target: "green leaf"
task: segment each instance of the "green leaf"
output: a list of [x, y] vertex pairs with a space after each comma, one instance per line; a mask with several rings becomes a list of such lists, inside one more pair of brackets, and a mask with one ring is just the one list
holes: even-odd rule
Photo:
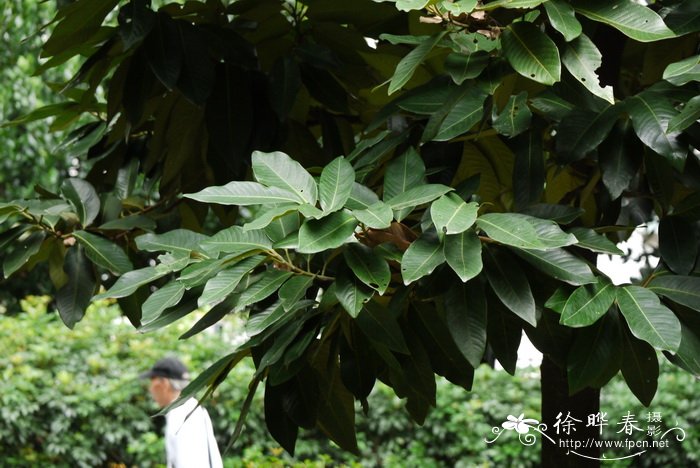
[[578, 241], [576, 246], [595, 252], [599, 253], [615, 255], [622, 255], [625, 253], [621, 250], [605, 236], [597, 233], [592, 229], [580, 227], [575, 227], [570, 229], [570, 233], [574, 235]]
[[693, 224], [683, 218], [676, 216], [665, 216], [660, 221], [658, 230], [659, 244], [659, 250], [661, 257], [667, 266], [675, 273], [679, 275], [687, 275], [693, 270], [698, 254], [698, 243]]
[[588, 326], [594, 323], [606, 313], [615, 300], [616, 294], [614, 285], [608, 280], [602, 277], [598, 277], [596, 283], [579, 287], [570, 295], [563, 308], [560, 319], [561, 324], [571, 327], [583, 327]]
[[666, 275], [654, 277], [648, 286], [649, 289], [658, 294], [663, 296], [672, 301], [700, 312], [700, 277], [688, 276]]
[[519, 348], [523, 333], [521, 322], [504, 308], [498, 301], [489, 301], [487, 325], [488, 342], [494, 353], [495, 357], [503, 367], [505, 371], [512, 375], [515, 374]]
[[668, 27], [672, 30], [679, 36], [700, 30], [700, 5], [694, 0], [684, 0], [680, 2], [664, 8], [664, 21]]
[[411, 188], [404, 192], [393, 197], [386, 202], [394, 211], [415, 207], [422, 204], [428, 203], [450, 191], [453, 190], [452, 188], [441, 184], [427, 184]]
[[266, 187], [256, 182], [243, 182], [235, 181], [222, 186], [215, 186], [206, 188], [198, 192], [190, 194], [185, 194], [184, 197], [207, 203], [213, 203], [225, 205], [236, 205], [243, 206], [288, 203], [301, 203], [298, 196], [291, 192], [275, 187]]
[[490, 249], [486, 249], [488, 261], [486, 271], [488, 281], [499, 300], [509, 309], [532, 326], [536, 326], [536, 312], [534, 299], [526, 276], [513, 258], [508, 256], [502, 251], [495, 252]]
[[669, 360], [678, 366], [690, 372], [696, 376], [700, 376], [700, 337], [695, 333], [686, 325], [682, 323], [681, 343], [675, 355], [665, 353]]
[[324, 213], [328, 213], [339, 210], [344, 206], [350, 195], [355, 181], [355, 173], [353, 168], [347, 160], [341, 156], [335, 159], [324, 168], [321, 175], [319, 184], [320, 196], [320, 203]]
[[623, 356], [621, 364], [621, 372], [630, 390], [632, 391], [642, 404], [648, 407], [651, 403], [657, 390], [659, 373], [659, 365], [655, 350], [645, 342], [638, 340], [626, 333], [624, 333], [623, 343], [624, 347]]
[[672, 118], [669, 122], [667, 133], [672, 133], [684, 130], [696, 122], [700, 117], [700, 96], [695, 96], [686, 102], [680, 113]]
[[134, 229], [140, 229], [146, 231], [152, 231], [156, 229], [156, 224], [154, 220], [144, 215], [131, 215], [125, 217], [112, 220], [104, 223], [97, 228], [101, 230], [113, 230], [126, 231]]
[[622, 351], [619, 320], [613, 314], [609, 314], [593, 326], [578, 330], [566, 357], [569, 391], [575, 393], [587, 387], [598, 388], [602, 387], [619, 371]]
[[158, 318], [165, 310], [178, 304], [182, 298], [186, 290], [185, 285], [178, 281], [173, 280], [151, 294], [142, 305], [142, 310], [141, 323], [145, 325]]
[[373, 291], [364, 286], [356, 276], [348, 274], [340, 274], [335, 283], [335, 294], [340, 304], [348, 313], [351, 317], [356, 318], [362, 309], [365, 303], [370, 300], [374, 293]]
[[554, 278], [568, 283], [574, 285], [580, 285], [595, 282], [595, 277], [589, 267], [583, 260], [563, 249], [557, 249], [559, 248], [545, 251], [537, 250], [518, 249], [514, 250], [516, 254], [546, 274]]
[[353, 210], [359, 210], [366, 209], [378, 202], [379, 198], [372, 190], [365, 186], [356, 182], [354, 182], [351, 194], [346, 203], [346, 207]]
[[627, 286], [617, 289], [617, 300], [620, 310], [625, 318], [634, 336], [648, 343], [657, 349], [675, 352], [680, 345], [681, 335], [681, 324], [673, 312], [661, 304], [658, 297], [650, 290], [637, 286]]
[[542, 146], [541, 133], [533, 130], [521, 136], [516, 143], [515, 159], [512, 178], [513, 194], [515, 203], [517, 207], [525, 207], [537, 202], [541, 199], [545, 183], [545, 168], [544, 155]]
[[510, 97], [502, 112], [498, 114], [495, 113], [496, 108], [493, 109], [494, 113], [492, 117], [492, 126], [498, 133], [507, 137], [512, 137], [517, 135], [529, 128], [532, 115], [527, 103], [527, 92], [523, 91], [516, 95]]
[[544, 306], [549, 309], [561, 315], [571, 293], [570, 288], [563, 286], [559, 286], [555, 291], [549, 299], [545, 302]]
[[92, 262], [117, 274], [122, 274], [127, 272], [133, 270], [133, 265], [129, 258], [123, 250], [115, 244], [99, 236], [83, 231], [77, 231], [72, 234], [84, 246], [86, 255]]
[[21, 240], [11, 253], [6, 256], [3, 263], [3, 269], [5, 278], [7, 278], [27, 263], [29, 259], [39, 252], [46, 236], [45, 231], [37, 231], [32, 233], [27, 237]]
[[529, 9], [538, 6], [548, 0], [495, 0], [481, 6], [479, 9], [489, 11], [497, 8], [516, 9]]
[[473, 230], [469, 230], [453, 235], [446, 235], [444, 241], [444, 255], [448, 264], [452, 269], [460, 278], [462, 282], [466, 282], [470, 279], [476, 277], [481, 271], [483, 266], [481, 255], [481, 241]]
[[478, 217], [476, 221], [477, 226], [484, 231], [493, 239], [501, 243], [515, 247], [526, 249], [544, 250], [567, 246], [576, 243], [576, 239], [573, 235], [563, 232], [556, 223], [550, 220], [545, 220], [518, 213], [489, 213]]
[[567, 42], [571, 41], [579, 36], [582, 31], [582, 26], [575, 16], [575, 12], [569, 3], [563, 0], [549, 0], [544, 3], [544, 7], [552, 27], [561, 33]]
[[659, 93], [644, 92], [626, 99], [627, 109], [631, 117], [634, 130], [642, 142], [659, 154], [663, 156], [678, 170], [682, 170], [687, 156], [687, 146], [680, 141], [677, 133], [667, 133], [669, 123], [678, 113], [669, 99]]
[[373, 301], [366, 303], [363, 309], [356, 318], [355, 322], [365, 335], [371, 340], [385, 346], [391, 350], [405, 354], [409, 354], [408, 348], [405, 341], [400, 327], [392, 313], [384, 307], [379, 305]]
[[76, 178], [69, 178], [62, 183], [61, 188], [61, 192], [66, 199], [72, 204], [75, 209], [81, 224], [84, 227], [89, 226], [95, 220], [99, 213], [100, 209], [100, 200], [98, 195], [93, 186], [88, 182], [84, 180]]
[[393, 212], [390, 206], [380, 200], [366, 209], [362, 210], [354, 210], [352, 213], [357, 219], [361, 223], [368, 227], [376, 229], [383, 229], [388, 228], [393, 220]]
[[577, 12], [592, 20], [606, 24], [617, 29], [627, 36], [640, 42], [650, 42], [675, 37], [674, 33], [667, 27], [659, 15], [646, 6], [641, 5], [631, 0], [573, 0], [572, 4]]
[[312, 206], [316, 204], [318, 193], [318, 189], [316, 183], [311, 175], [297, 162], [284, 153], [280, 152], [265, 153], [258, 151], [254, 151], [252, 157], [252, 164], [254, 176], [257, 181], [269, 187], [273, 187], [295, 194], [298, 202], [311, 204]]
[[246, 230], [239, 226], [234, 226], [220, 231], [211, 237], [201, 242], [201, 248], [208, 253], [215, 255], [221, 252], [241, 254], [252, 251], [259, 250], [268, 250], [272, 248], [272, 243], [263, 230]]
[[639, 169], [640, 153], [641, 146], [633, 131], [629, 120], [616, 123], [606, 140], [598, 147], [598, 156], [604, 184], [610, 194], [612, 200], [616, 200], [628, 187]]
[[151, 252], [165, 251], [175, 253], [189, 253], [193, 251], [201, 250], [200, 246], [208, 237], [199, 233], [184, 229], [177, 229], [161, 234], [153, 234], [149, 233], [136, 237], [135, 241], [138, 249]]
[[559, 121], [576, 107], [573, 104], [565, 100], [556, 94], [551, 90], [547, 90], [530, 100], [530, 104], [532, 108], [543, 114], [548, 118], [555, 121]]
[[390, 161], [387, 165], [384, 177], [383, 194], [383, 198], [385, 202], [396, 196], [401, 194], [414, 187], [425, 184], [425, 166], [420, 156], [416, 150], [412, 147], [399, 157]]
[[269, 270], [262, 274], [260, 279], [245, 290], [241, 295], [237, 304], [236, 309], [241, 310], [247, 306], [258, 302], [268, 297], [280, 288], [282, 285], [293, 273], [285, 271], [275, 270]]
[[390, 95], [402, 88], [411, 78], [417, 69], [431, 51], [440, 41], [444, 36], [446, 32], [442, 32], [425, 40], [419, 45], [405, 56], [401, 60], [398, 64], [389, 84], [388, 93]]
[[259, 212], [253, 220], [243, 225], [243, 229], [247, 231], [252, 230], [256, 230], [265, 228], [279, 218], [298, 209], [301, 205], [284, 204], [279, 206], [273, 206], [266, 210]]
[[285, 311], [289, 311], [304, 297], [307, 290], [313, 283], [313, 277], [304, 275], [297, 275], [288, 279], [280, 288], [278, 294], [282, 306]]
[[398, 10], [409, 12], [407, 11], [418, 10], [422, 9], [429, 3], [431, 3], [430, 0], [396, 0], [395, 5]]
[[464, 284], [454, 284], [445, 296], [446, 325], [461, 353], [475, 369], [480, 365], [485, 351], [487, 336], [487, 313], [486, 300], [483, 289], [478, 282], [474, 281]]
[[71, 329], [83, 318], [85, 311], [90, 303], [96, 285], [91, 265], [86, 258], [81, 247], [70, 248], [65, 258], [64, 269], [68, 277], [68, 281], [56, 294], [56, 305], [60, 316], [65, 325]]
[[391, 274], [388, 264], [384, 259], [377, 255], [367, 246], [360, 244], [350, 244], [344, 254], [345, 260], [357, 278], [370, 287], [378, 291], [382, 296], [390, 284]]
[[552, 40], [531, 23], [527, 22], [518, 22], [511, 24], [505, 29], [501, 38], [504, 55], [515, 71], [528, 78], [546, 85], [552, 85], [560, 80], [561, 74], [561, 64], [558, 49]]
[[677, 62], [669, 64], [664, 71], [663, 75], [663, 79], [677, 86], [681, 86], [686, 84], [691, 81], [700, 81], [700, 55], [696, 55]]
[[245, 259], [228, 269], [221, 271], [207, 281], [203, 291], [198, 300], [198, 307], [210, 304], [214, 304], [222, 301], [234, 291], [242, 279], [265, 259], [261, 256], [253, 256]]
[[432, 273], [435, 268], [445, 262], [445, 257], [443, 251], [443, 245], [436, 239], [430, 238], [425, 235], [422, 235], [412, 243], [403, 254], [401, 262], [401, 271], [404, 284], [407, 285], [419, 279]]
[[298, 252], [303, 253], [315, 253], [336, 248], [344, 244], [354, 232], [357, 225], [357, 220], [351, 215], [344, 211], [338, 211], [318, 220], [306, 220], [299, 230], [299, 243]]
[[120, 298], [128, 296], [134, 293], [138, 288], [155, 280], [167, 274], [167, 271], [161, 270], [156, 267], [149, 266], [144, 268], [139, 269], [128, 272], [118, 278], [109, 290], [94, 297], [95, 300], [110, 298]]
[[[442, 121], [436, 120], [439, 124], [437, 131], [434, 135], [429, 130], [430, 122], [426, 129], [422, 140], [444, 141], [448, 141], [467, 132], [482, 119], [484, 101], [487, 95], [482, 89], [475, 87], [467, 87], [456, 99], [453, 103], [448, 104], [445, 109], [449, 109]], [[435, 118], [443, 114], [436, 113]]]
[[448, 193], [432, 203], [430, 210], [432, 220], [437, 230], [449, 234], [457, 234], [465, 231], [473, 225], [476, 219], [478, 208], [477, 203], [466, 203], [458, 196], [454, 194]]
[[490, 55], [484, 51], [477, 51], [469, 54], [459, 53], [452, 53], [447, 56], [444, 64], [445, 70], [456, 84], [461, 85], [465, 80], [477, 78], [489, 63]]
[[558, 159], [563, 163], [570, 163], [582, 159], [597, 148], [608, 135], [618, 119], [619, 112], [616, 107], [610, 106], [601, 112], [595, 112], [584, 109], [576, 109], [568, 113], [561, 121], [557, 129], [556, 142], [556, 147], [558, 154]]
[[605, 100], [611, 104], [615, 103], [612, 86], [601, 87], [599, 83], [599, 78], [595, 71], [601, 66], [602, 60], [602, 55], [596, 46], [585, 34], [581, 34], [574, 40], [568, 44], [562, 58], [562, 62], [569, 72], [593, 94]]
[[291, 212], [277, 218], [272, 221], [269, 225], [264, 228], [265, 233], [273, 242], [277, 243], [285, 239], [287, 239], [298, 231], [300, 226], [300, 215], [296, 212]]

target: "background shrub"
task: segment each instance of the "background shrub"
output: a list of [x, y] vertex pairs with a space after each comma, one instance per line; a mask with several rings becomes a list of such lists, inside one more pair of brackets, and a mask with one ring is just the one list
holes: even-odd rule
[[[30, 296], [21, 302], [26, 313], [11, 317], [0, 315], [0, 430], [0, 458], [3, 466], [159, 466], [163, 461], [162, 419], [151, 417], [157, 410], [138, 374], [165, 354], [178, 354], [196, 374], [234, 347], [239, 327], [234, 317], [226, 325], [181, 342], [177, 339], [197, 317], [153, 333], [141, 334], [123, 321], [117, 308], [103, 303], [90, 308], [86, 317], [72, 332], [64, 327], [54, 313], [46, 313], [47, 298]], [[386, 386], [377, 385], [369, 399], [369, 414], [357, 411], [359, 457], [341, 451], [313, 431], [302, 432], [294, 459], [282, 451], [266, 432], [263, 415], [262, 392], [257, 394], [243, 434], [224, 459], [226, 467], [277, 466], [384, 466], [407, 467], [538, 466], [540, 441], [533, 447], [523, 446], [512, 433], [505, 433], [497, 443], [488, 446], [483, 439], [510, 414], [539, 419], [539, 374], [537, 369], [520, 369], [515, 378], [482, 365], [476, 372], [473, 392], [468, 393], [438, 378], [437, 405], [421, 428], [411, 422], [402, 405]], [[666, 426], [678, 425], [687, 431], [686, 440], [664, 450], [650, 451], [635, 460], [636, 466], [697, 466], [700, 462], [700, 411], [694, 403], [699, 383], [692, 376], [663, 365], [658, 393], [650, 409], [643, 408], [629, 392], [621, 378], [613, 380], [602, 392], [601, 409], [609, 414], [610, 426], [604, 432], [606, 437], [622, 439], [614, 423], [630, 410], [644, 426], [647, 411], [661, 412]], [[221, 449], [227, 446], [253, 371], [252, 364], [244, 360], [206, 404], [211, 415]], [[609, 450], [606, 456], [621, 456], [620, 450]], [[629, 460], [609, 466], [630, 466]]]

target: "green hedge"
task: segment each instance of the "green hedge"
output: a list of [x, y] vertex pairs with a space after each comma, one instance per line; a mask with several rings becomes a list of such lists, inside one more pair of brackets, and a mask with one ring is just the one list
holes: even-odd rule
[[[191, 321], [143, 336], [122, 320], [115, 306], [90, 307], [87, 318], [72, 331], [66, 329], [54, 314], [46, 313], [46, 298], [29, 297], [22, 302], [26, 313], [14, 317], [0, 316], [0, 459], [3, 466], [156, 466], [163, 461], [162, 420], [150, 417], [156, 410], [137, 374], [167, 353], [177, 353], [197, 373], [233, 347], [238, 327], [235, 321], [210, 333], [203, 333], [183, 342], [176, 340]], [[508, 414], [539, 418], [539, 378], [536, 370], [521, 370], [516, 378], [484, 366], [478, 369], [471, 394], [438, 379], [438, 405], [421, 428], [411, 423], [401, 404], [386, 387], [377, 386], [370, 397], [368, 416], [358, 408], [358, 440], [361, 452], [359, 457], [344, 453], [310, 430], [301, 435], [295, 459], [283, 452], [265, 431], [262, 407], [262, 391], [257, 395], [244, 432], [224, 461], [227, 467], [271, 466], [394, 466], [398, 467], [485, 466], [538, 466], [539, 442], [533, 448], [521, 445], [513, 433], [505, 433], [496, 444], [486, 445], [482, 439], [492, 436], [491, 427], [500, 425]], [[663, 365], [659, 392], [650, 410], [663, 413], [667, 424], [676, 422], [689, 432], [684, 442], [662, 451], [650, 451], [636, 461], [637, 466], [697, 466], [700, 462], [700, 411], [694, 403], [700, 385], [693, 377]], [[238, 410], [247, 392], [246, 384], [253, 370], [249, 361], [239, 365], [207, 404], [221, 448], [226, 446], [238, 416]], [[632, 397], [623, 382], [615, 379], [603, 392], [602, 407], [612, 421], [605, 436], [618, 436], [613, 423], [629, 410], [641, 419], [648, 412]], [[620, 451], [608, 451], [608, 456], [620, 456]], [[627, 462], [605, 466], [629, 466]]]

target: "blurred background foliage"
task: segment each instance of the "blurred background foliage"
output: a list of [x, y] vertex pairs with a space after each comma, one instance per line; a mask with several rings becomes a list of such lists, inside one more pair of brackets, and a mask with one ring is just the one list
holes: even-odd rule
[[[47, 297], [28, 297], [21, 302], [25, 313], [12, 317], [0, 315], [0, 455], [4, 467], [65, 466], [75, 467], [120, 466], [156, 467], [164, 460], [161, 419], [151, 417], [157, 410], [148, 395], [146, 385], [136, 375], [164, 355], [176, 352], [196, 374], [212, 363], [240, 336], [241, 323], [227, 321], [225, 326], [180, 342], [176, 338], [198, 318], [145, 335], [137, 332], [121, 317], [117, 306], [102, 302], [92, 306], [86, 318], [71, 331], [60, 325], [57, 313], [47, 313]], [[437, 405], [422, 427], [413, 424], [399, 399], [387, 387], [377, 386], [370, 396], [368, 416], [357, 407], [359, 457], [342, 451], [315, 431], [302, 431], [295, 458], [289, 457], [269, 435], [265, 427], [262, 392], [257, 393], [242, 436], [226, 455], [226, 467], [283, 466], [443, 467], [506, 466], [539, 466], [539, 443], [530, 448], [519, 443], [514, 432], [506, 433], [494, 444], [485, 444], [484, 438], [492, 438], [491, 428], [500, 425], [510, 413], [538, 419], [540, 403], [538, 369], [519, 369], [515, 377], [483, 365], [476, 372], [474, 392], [467, 392], [438, 378]], [[668, 449], [651, 450], [633, 462], [621, 462], [609, 466], [697, 466], [700, 462], [700, 409], [694, 403], [693, 376], [665, 363], [660, 371], [659, 390], [650, 408], [642, 407], [618, 377], [602, 390], [601, 411], [606, 411], [611, 425], [603, 431], [605, 438], [624, 440], [614, 423], [630, 410], [642, 426], [649, 411], [660, 412], [667, 426], [678, 425], [688, 432], [683, 443], [672, 441]], [[252, 363], [244, 361], [205, 404], [211, 415], [220, 447], [225, 448], [234, 429], [253, 369]], [[607, 457], [627, 455], [623, 448], [606, 452]]]

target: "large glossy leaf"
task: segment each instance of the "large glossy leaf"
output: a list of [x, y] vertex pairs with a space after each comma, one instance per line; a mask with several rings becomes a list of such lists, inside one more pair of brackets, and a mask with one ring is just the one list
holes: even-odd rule
[[654, 279], [649, 283], [648, 288], [656, 293], [665, 297], [670, 300], [688, 307], [700, 312], [700, 277], [688, 276], [665, 275], [652, 278]]
[[423, 234], [422, 236], [412, 242], [408, 249], [404, 252], [401, 262], [401, 271], [404, 284], [407, 285], [433, 272], [435, 268], [445, 262], [442, 243], [436, 239]]
[[493, 239], [501, 243], [515, 247], [526, 249], [544, 250], [567, 246], [576, 243], [576, 239], [573, 235], [564, 233], [553, 221], [541, 219], [518, 213], [489, 213], [478, 217], [476, 223], [478, 227], [484, 231]]
[[627, 106], [635, 132], [644, 144], [663, 156], [676, 168], [680, 170], [684, 165], [687, 154], [687, 147], [678, 139], [679, 133], [667, 133], [669, 123], [678, 113], [669, 99], [660, 93], [644, 92], [626, 99]]
[[545, 2], [547, 0], [495, 0], [488, 2], [481, 6], [480, 9], [485, 10], [492, 10], [497, 8], [516, 9], [526, 9], [533, 8]]
[[581, 159], [597, 148], [609, 134], [617, 119], [619, 112], [617, 108], [611, 106], [601, 112], [595, 112], [584, 109], [576, 109], [568, 113], [561, 121], [557, 129], [556, 146], [558, 159], [563, 163], [570, 163]]
[[64, 265], [64, 270], [68, 277], [68, 281], [56, 294], [56, 303], [61, 319], [67, 327], [72, 329], [77, 322], [81, 320], [91, 300], [96, 284], [93, 274], [91, 265], [84, 255], [82, 247], [75, 247], [68, 250]]
[[521, 133], [529, 128], [532, 115], [527, 103], [527, 92], [524, 91], [516, 95], [511, 96], [505, 106], [500, 113], [495, 114], [496, 109], [494, 106], [494, 114], [492, 122], [492, 126], [498, 133], [507, 137], [512, 137]]
[[[432, 118], [423, 136], [423, 140], [448, 141], [467, 132], [482, 119], [484, 101], [486, 97], [486, 93], [480, 89], [475, 87], [467, 87], [465, 91], [459, 94], [457, 98], [446, 106], [447, 112], [442, 120], [435, 118], [443, 115], [436, 113]], [[432, 121], [440, 123], [434, 133], [430, 128]]]
[[243, 230], [257, 230], [265, 228], [279, 218], [291, 212], [296, 211], [303, 205], [284, 204], [277, 206], [273, 206], [264, 211], [259, 212], [255, 218], [243, 226]]
[[198, 306], [202, 306], [217, 303], [223, 300], [234, 291], [244, 276], [254, 269], [258, 265], [262, 262], [263, 257], [259, 256], [254, 256], [243, 260], [235, 265], [231, 268], [223, 270], [207, 281], [203, 291], [198, 300]]
[[617, 290], [617, 300], [620, 310], [625, 318], [633, 335], [638, 338], [648, 343], [657, 349], [674, 352], [679, 348], [681, 337], [681, 324], [673, 312], [661, 304], [658, 297], [650, 290], [637, 286], [626, 286]]
[[297, 162], [284, 153], [280, 152], [265, 153], [257, 151], [252, 154], [253, 173], [257, 181], [269, 187], [275, 187], [295, 194], [299, 202], [315, 205], [317, 200], [318, 190], [316, 183], [311, 175]]
[[388, 201], [394, 197], [403, 193], [412, 188], [425, 183], [425, 166], [418, 152], [414, 149], [410, 148], [399, 157], [390, 161], [387, 166], [384, 177], [383, 196], [384, 201]]
[[641, 145], [634, 134], [630, 122], [626, 120], [615, 125], [609, 135], [599, 147], [598, 154], [603, 182], [613, 200], [619, 198], [623, 191], [628, 188], [639, 167], [641, 159], [640, 154]]
[[145, 325], [159, 317], [165, 310], [178, 304], [182, 298], [186, 289], [184, 284], [176, 280], [174, 280], [152, 293], [142, 305], [142, 310], [141, 323]]
[[621, 250], [605, 236], [597, 233], [593, 229], [580, 227], [576, 227], [569, 230], [576, 237], [577, 241], [576, 246], [595, 252], [616, 255], [622, 255], [625, 253]]
[[504, 55], [515, 71], [528, 78], [546, 85], [552, 85], [560, 80], [561, 72], [561, 64], [558, 50], [554, 42], [534, 25], [528, 22], [517, 22], [510, 25], [505, 29], [501, 38]]
[[554, 278], [568, 283], [574, 285], [580, 285], [594, 282], [595, 278], [589, 266], [580, 258], [563, 249], [558, 248], [544, 251], [540, 250], [514, 249], [515, 253], [544, 273]]
[[498, 301], [488, 298], [488, 318], [487, 323], [488, 343], [493, 351], [496, 359], [503, 367], [505, 371], [512, 375], [515, 374], [519, 348], [523, 333], [521, 322], [507, 310]]
[[592, 326], [577, 331], [567, 356], [567, 373], [570, 392], [576, 393], [587, 387], [600, 388], [618, 373], [622, 354], [619, 320], [610, 313], [600, 321]]
[[373, 301], [369, 301], [355, 320], [355, 322], [366, 336], [371, 340], [399, 353], [409, 354], [409, 352], [400, 327], [395, 318], [386, 308], [379, 305]]
[[77, 231], [72, 234], [84, 246], [87, 257], [96, 264], [115, 273], [120, 274], [133, 270], [133, 265], [129, 258], [123, 250], [115, 244], [108, 240], [99, 236], [83, 231]]
[[486, 300], [482, 286], [476, 280], [465, 284], [454, 284], [445, 296], [446, 323], [449, 331], [462, 354], [475, 369], [479, 366], [484, 354], [487, 336], [487, 313]]
[[176, 253], [188, 253], [197, 250], [201, 250], [200, 245], [208, 238], [205, 235], [184, 229], [177, 229], [160, 234], [153, 234], [149, 233], [136, 237], [136, 246], [141, 250], [152, 252], [164, 251]]
[[376, 229], [383, 229], [388, 228], [393, 220], [394, 215], [391, 207], [382, 201], [378, 201], [364, 210], [354, 210], [352, 213], [357, 219], [361, 223], [368, 227]]
[[301, 203], [299, 197], [292, 192], [275, 187], [268, 187], [256, 182], [243, 182], [235, 181], [222, 186], [214, 186], [206, 188], [198, 192], [184, 195], [184, 197], [207, 203], [212, 203], [226, 205], [237, 205], [241, 206], [273, 204], [288, 203]]
[[681, 86], [691, 81], [700, 81], [700, 55], [696, 55], [668, 65], [664, 71], [662, 78], [677, 86]]
[[566, 41], [570, 41], [578, 37], [582, 31], [582, 26], [575, 16], [575, 12], [573, 8], [570, 4], [563, 0], [549, 0], [544, 3], [545, 10], [548, 16], [551, 25], [562, 34]]
[[27, 263], [31, 257], [38, 253], [46, 236], [45, 231], [38, 231], [32, 233], [27, 237], [18, 242], [13, 251], [6, 256], [3, 263], [3, 270], [5, 278], [7, 278]]
[[594, 43], [585, 34], [581, 34], [574, 40], [568, 44], [562, 57], [562, 62], [569, 72], [593, 94], [607, 101], [611, 104], [615, 103], [612, 86], [601, 86], [599, 82], [599, 78], [595, 71], [601, 66], [602, 60], [602, 55]]
[[540, 201], [544, 189], [545, 181], [545, 165], [541, 133], [536, 130], [528, 132], [517, 139], [516, 144], [515, 159], [512, 180], [513, 194], [516, 207], [523, 208]]
[[318, 220], [306, 220], [299, 230], [299, 244], [298, 251], [301, 253], [315, 253], [335, 248], [340, 246], [345, 243], [354, 232], [357, 222], [356, 218], [344, 211], [338, 211]]
[[307, 290], [313, 282], [313, 277], [304, 275], [299, 275], [289, 278], [279, 290], [278, 295], [284, 310], [289, 311], [304, 297]]
[[617, 29], [626, 35], [640, 42], [649, 42], [674, 37], [675, 35], [665, 24], [659, 15], [649, 8], [631, 0], [576, 0], [571, 3], [577, 12], [595, 21], [604, 23]]
[[372, 190], [365, 186], [356, 182], [355, 181], [350, 196], [346, 203], [346, 207], [353, 210], [358, 210], [366, 209], [378, 202], [379, 198]]
[[201, 248], [207, 252], [213, 254], [217, 254], [221, 252], [228, 253], [235, 253], [240, 254], [256, 250], [267, 250], [272, 248], [272, 242], [262, 230], [246, 230], [239, 226], [233, 226], [217, 233], [211, 237], [201, 242]]
[[476, 219], [478, 208], [477, 203], [466, 203], [458, 196], [452, 193], [448, 193], [432, 203], [430, 210], [431, 218], [437, 230], [449, 234], [457, 234], [467, 230], [473, 225]]
[[94, 297], [95, 300], [109, 298], [120, 298], [128, 296], [134, 293], [138, 288], [155, 280], [167, 274], [167, 270], [163, 270], [150, 266], [128, 272], [118, 278], [112, 287], [104, 293], [98, 295]]
[[488, 64], [491, 55], [484, 51], [477, 51], [469, 54], [457, 53], [452, 53], [445, 58], [445, 69], [452, 79], [457, 85], [461, 85], [466, 80], [475, 78], [480, 75]]
[[365, 284], [378, 291], [380, 295], [384, 294], [389, 284], [391, 277], [390, 270], [387, 262], [381, 257], [377, 255], [368, 247], [361, 244], [350, 244], [348, 248], [344, 253], [345, 260], [356, 276]]
[[146, 231], [153, 231], [156, 227], [155, 221], [147, 216], [143, 215], [131, 215], [126, 217], [111, 220], [106, 222], [99, 226], [99, 230], [118, 230], [120, 231], [125, 230], [140, 229]]
[[536, 311], [534, 298], [527, 277], [514, 259], [505, 252], [488, 249], [487, 254], [486, 273], [489, 283], [499, 300], [514, 313], [532, 326], [536, 326]]
[[700, 119], [700, 96], [695, 96], [686, 102], [680, 113], [672, 118], [669, 122], [667, 133], [672, 133], [684, 130], [689, 127]]
[[84, 180], [76, 178], [70, 178], [65, 180], [61, 186], [61, 193], [68, 199], [75, 209], [82, 226], [88, 226], [95, 220], [99, 213], [100, 209], [100, 199], [92, 184]]
[[700, 337], [685, 324], [682, 324], [681, 343], [675, 355], [670, 355], [669, 353], [665, 353], [669, 360], [678, 366], [690, 372], [696, 376], [700, 376]]
[[364, 305], [373, 296], [373, 291], [364, 285], [356, 276], [349, 274], [340, 274], [336, 281], [335, 295], [341, 305], [348, 313], [351, 317], [356, 318], [362, 309]]
[[614, 285], [608, 280], [602, 277], [598, 277], [596, 283], [579, 287], [568, 298], [563, 308], [560, 319], [561, 324], [572, 327], [583, 327], [588, 326], [594, 323], [606, 313], [615, 300], [616, 294]]
[[482, 248], [480, 239], [473, 230], [469, 230], [456, 234], [450, 235], [446, 235], [444, 239], [444, 255], [449, 266], [460, 278], [462, 282], [466, 282], [470, 279], [476, 277], [481, 271], [483, 267], [481, 255]]
[[624, 349], [621, 365], [621, 372], [628, 386], [643, 405], [648, 406], [651, 404], [657, 389], [659, 373], [659, 365], [655, 350], [648, 344], [631, 336], [625, 332], [623, 341]]
[[428, 203], [438, 198], [453, 189], [450, 187], [440, 184], [427, 184], [411, 188], [406, 191], [395, 196], [385, 202], [394, 210], [401, 210], [414, 207], [423, 204]]
[[441, 40], [445, 33], [443, 32], [425, 39], [414, 49], [405, 56], [398, 64], [389, 84], [388, 93], [392, 94], [402, 88], [412, 77], [416, 70], [439, 41]]
[[700, 30], [700, 5], [694, 0], [684, 0], [676, 4], [672, 5], [664, 9], [664, 21], [668, 27], [672, 30], [679, 36]]
[[268, 297], [278, 290], [282, 285], [293, 273], [285, 271], [275, 270], [269, 270], [261, 275], [259, 280], [243, 291], [237, 303], [236, 310], [240, 310], [249, 305], [254, 304]]
[[319, 184], [320, 200], [321, 207], [326, 214], [341, 209], [345, 204], [351, 193], [355, 179], [355, 172], [349, 162], [343, 157], [338, 157], [329, 163], [323, 170], [321, 175]]
[[692, 271], [698, 256], [698, 243], [695, 232], [694, 226], [688, 221], [683, 218], [675, 216], [666, 216], [661, 219], [658, 232], [659, 242], [659, 250], [661, 257], [668, 267], [675, 273], [679, 275], [687, 275]]

